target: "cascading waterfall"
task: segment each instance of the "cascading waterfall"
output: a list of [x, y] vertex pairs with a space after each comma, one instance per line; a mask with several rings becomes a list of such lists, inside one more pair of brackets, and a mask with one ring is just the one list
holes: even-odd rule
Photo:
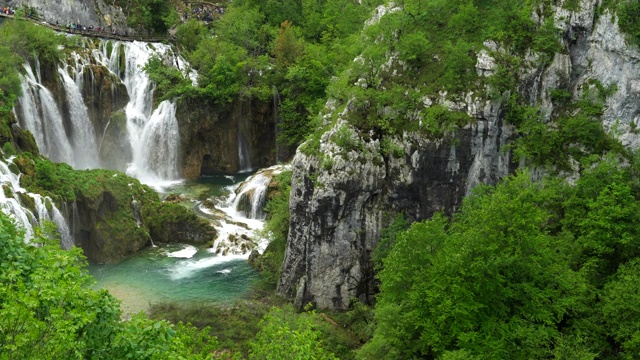
[[[159, 104], [158, 108], [153, 109], [153, 97], [154, 87], [143, 68], [151, 56], [168, 54], [170, 47], [163, 44], [149, 44], [141, 42], [123, 42], [105, 41], [89, 55], [72, 53], [71, 65], [58, 69], [59, 82], [64, 88], [68, 105], [63, 112], [48, 89], [41, 84], [40, 64], [36, 62], [33, 67], [26, 65], [23, 77], [23, 94], [19, 100], [16, 114], [21, 126], [32, 132], [42, 153], [54, 162], [65, 162], [78, 169], [101, 168], [99, 155], [108, 124], [97, 132], [89, 118], [86, 103], [82, 96], [83, 82], [83, 72], [97, 62], [104, 66], [121, 79], [127, 90], [130, 100], [125, 109], [132, 160], [130, 164], [122, 164], [122, 170], [150, 185], [161, 185], [168, 180], [179, 179], [178, 164], [179, 136], [177, 126], [175, 102], [166, 101]], [[172, 60], [194, 81], [196, 74], [188, 68], [179, 56], [172, 54]], [[103, 134], [99, 139], [97, 133]]]
[[73, 151], [65, 130], [62, 117], [52, 94], [47, 88], [40, 84], [39, 68], [39, 64], [36, 62], [36, 70], [37, 78], [29, 64], [24, 64], [25, 74], [22, 80], [22, 89], [23, 93], [18, 102], [18, 107], [22, 110], [15, 113], [22, 127], [28, 129], [33, 134], [42, 154], [46, 156], [51, 160], [57, 162], [67, 162], [72, 163], [73, 155]]
[[179, 178], [178, 166], [178, 154], [179, 140], [178, 123], [175, 115], [176, 111], [176, 107], [175, 103], [168, 101], [163, 101], [153, 113], [150, 118], [142, 129], [139, 142], [134, 145], [133, 150], [133, 161], [127, 172], [135, 176], [142, 181], [148, 183], [158, 182], [164, 180], [171, 180]]
[[[33, 238], [34, 232], [34, 227], [43, 225], [45, 221], [52, 221], [56, 226], [61, 238], [61, 246], [64, 250], [73, 247], [73, 241], [68, 227], [64, 218], [50, 198], [42, 196], [38, 194], [29, 193], [19, 185], [19, 175], [14, 174], [9, 167], [4, 161], [0, 161], [0, 182], [5, 189], [5, 191], [0, 192], [0, 209], [6, 214], [15, 219], [18, 225], [24, 229], [25, 233], [25, 241], [29, 241]], [[33, 214], [30, 210], [22, 206], [18, 193], [22, 193], [34, 199], [37, 216]]]
[[[75, 81], [67, 74], [65, 70], [60, 68], [58, 71], [62, 78], [68, 101], [72, 132], [70, 138], [73, 155], [68, 163], [77, 169], [96, 168], [100, 167], [95, 129], [92, 123], [89, 119], [87, 108], [82, 98], [81, 92], [76, 81]], [[82, 78], [81, 74], [75, 78]]]
[[[148, 44], [134, 41], [125, 43], [117, 42], [112, 43], [111, 55], [107, 57], [108, 47], [105, 42], [101, 47], [100, 58], [104, 65], [116, 74], [123, 74], [122, 80], [130, 96], [130, 100], [125, 109], [127, 120], [127, 129], [133, 153], [133, 160], [126, 170], [127, 173], [150, 185], [161, 184], [167, 180], [175, 180], [179, 178], [178, 165], [179, 136], [175, 102], [164, 101], [152, 112], [154, 86], [142, 68], [154, 54], [165, 54], [171, 49], [163, 44], [153, 44], [155, 50], [151, 50]], [[124, 54], [125, 64], [125, 70], [121, 69], [121, 54]]]
[[214, 219], [214, 226], [218, 234], [211, 251], [223, 255], [247, 257], [253, 248], [261, 252], [266, 248], [267, 240], [261, 238], [255, 243], [253, 239], [255, 231], [263, 229], [265, 215], [262, 209], [266, 201], [268, 185], [276, 175], [289, 167], [281, 165], [277, 165], [264, 169], [251, 176], [243, 182], [229, 188], [229, 196], [218, 201], [215, 210], [210, 209], [201, 204], [197, 206], [197, 211]]
[[234, 192], [237, 195], [229, 200], [231, 208], [235, 209], [240, 212], [246, 217], [250, 219], [264, 219], [265, 215], [262, 209], [266, 203], [267, 189], [268, 185], [271, 180], [271, 176], [266, 176], [263, 171], [254, 175], [238, 186]]

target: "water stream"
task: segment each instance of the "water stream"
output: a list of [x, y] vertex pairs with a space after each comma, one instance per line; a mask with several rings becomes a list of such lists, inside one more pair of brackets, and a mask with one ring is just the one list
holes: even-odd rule
[[[251, 251], [250, 246], [263, 250], [266, 244], [261, 243], [255, 244], [254, 240], [242, 240], [254, 238], [254, 231], [262, 229], [264, 214], [252, 208], [254, 206], [263, 207], [269, 176], [281, 171], [280, 167], [267, 169], [256, 174], [240, 174], [233, 176], [216, 175], [178, 183], [170, 187], [166, 187], [161, 195], [178, 194], [184, 206], [191, 208], [212, 221], [218, 235], [213, 247], [197, 247], [185, 244], [157, 244], [134, 255], [117, 264], [105, 265], [90, 265], [90, 272], [98, 281], [98, 287], [107, 289], [123, 302], [123, 310], [128, 313], [147, 310], [150, 304], [164, 302], [226, 302], [235, 300], [246, 292], [258, 275], [246, 261]], [[246, 207], [240, 205], [244, 200]]]

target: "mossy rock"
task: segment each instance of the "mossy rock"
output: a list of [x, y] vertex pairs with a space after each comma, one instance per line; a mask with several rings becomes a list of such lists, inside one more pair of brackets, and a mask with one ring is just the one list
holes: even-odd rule
[[22, 206], [28, 209], [33, 213], [36, 214], [37, 212], [35, 204], [35, 199], [30, 196], [27, 194], [22, 192], [18, 192], [17, 194], [19, 199]]
[[129, 215], [123, 212], [116, 212], [110, 214], [101, 221], [97, 223], [88, 243], [82, 244], [85, 254], [90, 261], [97, 263], [111, 263], [119, 261], [126, 257], [139, 251], [150, 244], [151, 238], [144, 228], [138, 226]]
[[152, 238], [155, 242], [174, 243], [186, 243], [199, 245], [209, 243], [214, 239], [216, 234], [215, 230], [208, 221], [199, 217], [194, 213], [183, 206], [178, 204], [164, 202], [154, 207], [143, 207], [143, 221], [148, 228]]
[[19, 156], [14, 159], [13, 162], [17, 167], [23, 175], [23, 177], [26, 176], [33, 178], [35, 177], [35, 164], [34, 160], [25, 154], [23, 156]]

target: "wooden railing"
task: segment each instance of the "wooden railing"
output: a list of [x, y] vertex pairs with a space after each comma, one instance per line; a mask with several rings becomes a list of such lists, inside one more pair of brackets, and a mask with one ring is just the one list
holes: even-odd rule
[[18, 17], [12, 15], [8, 15], [4, 13], [0, 13], [0, 17], [30, 21], [50, 28], [55, 31], [88, 37], [110, 39], [122, 41], [132, 41], [155, 42], [162, 42], [170, 39], [166, 36], [148, 36], [137, 34], [126, 35], [113, 33], [107, 29], [103, 31], [97, 31], [97, 29], [91, 30], [87, 29], [87, 30], [70, 29], [66, 27], [49, 23], [39, 18], [30, 16]]

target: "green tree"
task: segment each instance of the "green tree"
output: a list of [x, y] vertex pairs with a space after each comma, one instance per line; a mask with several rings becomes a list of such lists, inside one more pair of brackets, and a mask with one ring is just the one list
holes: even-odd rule
[[362, 359], [380, 351], [381, 358], [426, 356], [430, 357], [459, 358], [461, 354], [494, 359], [520, 359], [549, 357], [554, 343], [562, 336], [559, 327], [562, 319], [583, 301], [586, 286], [579, 274], [570, 269], [563, 240], [549, 235], [545, 227], [554, 215], [542, 204], [557, 203], [560, 185], [531, 183], [526, 172], [505, 181], [494, 189], [483, 189], [466, 200], [459, 214], [450, 222], [442, 216], [436, 216], [431, 220], [416, 224], [397, 238], [395, 246], [384, 261], [384, 268], [380, 273], [381, 289], [375, 314], [378, 324], [372, 341], [359, 352]]
[[605, 285], [602, 297], [603, 299], [602, 310], [610, 335], [621, 345], [622, 349], [619, 359], [635, 359], [640, 352], [640, 259], [636, 259], [625, 265], [622, 266], [612, 281]]
[[261, 321], [260, 330], [250, 345], [249, 359], [254, 360], [331, 360], [338, 359], [323, 347], [321, 339], [321, 333], [317, 330], [310, 316], [293, 316], [291, 307], [283, 309], [274, 307]]
[[36, 230], [36, 236], [29, 241], [37, 246], [25, 244], [24, 232], [18, 229], [7, 215], [0, 213], [0, 359], [198, 359], [210, 358], [215, 343], [191, 327], [180, 325], [174, 326], [165, 322], [153, 322], [140, 313], [129, 321], [122, 321], [119, 302], [104, 290], [97, 291], [92, 289], [95, 280], [86, 272], [86, 261], [80, 248], [73, 248], [68, 251], [60, 250], [59, 241], [51, 226]]

